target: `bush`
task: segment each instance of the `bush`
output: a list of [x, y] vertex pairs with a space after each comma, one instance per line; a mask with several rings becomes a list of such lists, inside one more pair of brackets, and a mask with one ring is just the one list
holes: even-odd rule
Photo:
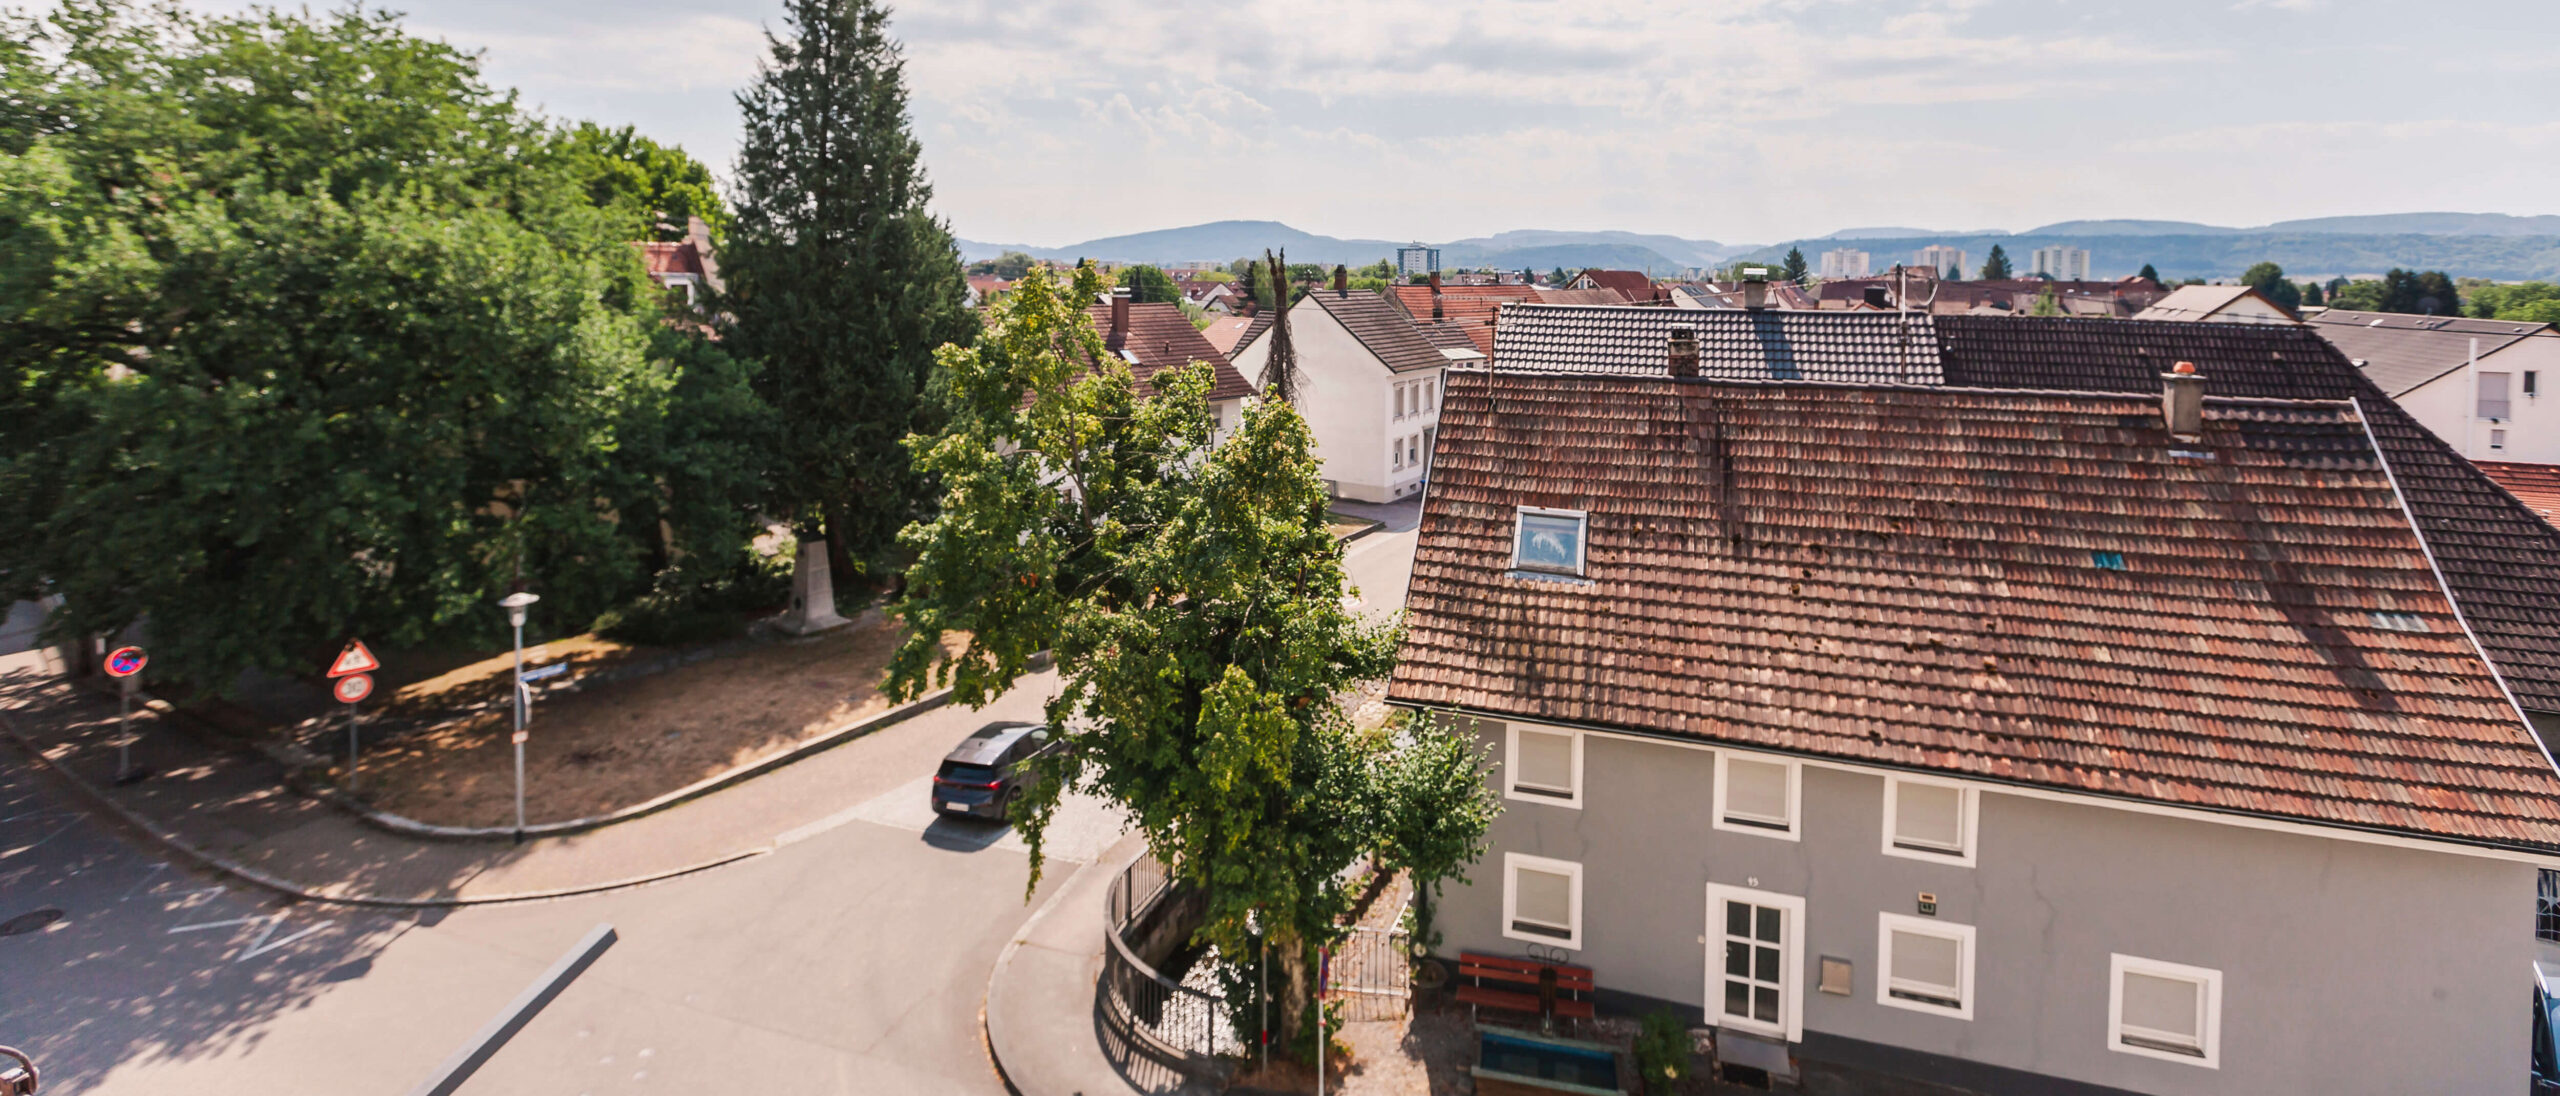
[[1671, 1085], [1691, 1074], [1693, 1045], [1685, 1024], [1676, 1014], [1668, 1011], [1657, 1011], [1643, 1017], [1634, 1045], [1634, 1054], [1647, 1091], [1667, 1091]]
[[720, 641], [743, 634], [752, 615], [778, 606], [788, 599], [790, 578], [787, 558], [749, 558], [726, 570], [706, 577], [687, 574], [680, 566], [661, 573], [650, 591], [596, 617], [591, 629], [599, 635], [620, 642], [651, 646], [681, 646]]

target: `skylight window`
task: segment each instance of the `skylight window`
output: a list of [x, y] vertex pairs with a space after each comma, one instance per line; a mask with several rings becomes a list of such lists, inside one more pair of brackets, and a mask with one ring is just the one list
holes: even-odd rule
[[1584, 571], [1586, 516], [1583, 512], [1520, 507], [1518, 511], [1513, 564], [1514, 569], [1580, 575]]
[[2414, 613], [2377, 611], [2370, 615], [2374, 626], [2386, 630], [2423, 633], [2431, 630], [2423, 618]]
[[2128, 569], [2124, 555], [2120, 552], [2112, 551], [2092, 551], [2092, 563], [2102, 570], [2124, 571]]

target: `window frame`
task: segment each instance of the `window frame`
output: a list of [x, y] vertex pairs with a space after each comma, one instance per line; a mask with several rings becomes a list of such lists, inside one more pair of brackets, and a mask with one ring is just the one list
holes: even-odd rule
[[[1587, 577], [1588, 543], [1590, 532], [1588, 511], [1522, 506], [1516, 506], [1512, 556], [1510, 562], [1510, 570], [1546, 574], [1570, 574], [1576, 577]], [[1580, 528], [1575, 543], [1576, 557], [1573, 569], [1569, 572], [1542, 566], [1524, 566], [1521, 561], [1520, 548], [1526, 517], [1531, 515], [1574, 519]]]
[[[1974, 1020], [1977, 926], [1889, 912], [1879, 912], [1876, 987], [1876, 1001], [1882, 1005], [1968, 1021]], [[1893, 995], [1893, 934], [1898, 931], [1953, 940], [1960, 946], [1957, 993], [1959, 1006], [1951, 1007], [1938, 1003]]]
[[[1514, 722], [1506, 725], [1503, 786], [1505, 799], [1578, 809], [1583, 806], [1585, 736], [1582, 732], [1537, 726], [1527, 726]], [[1571, 787], [1568, 794], [1560, 795], [1538, 790], [1523, 791], [1518, 781], [1519, 735], [1524, 730], [1534, 734], [1565, 736], [1570, 738]]]
[[[1576, 951], [1582, 949], [1584, 932], [1583, 867], [1581, 863], [1506, 851], [1503, 866], [1503, 914], [1500, 929], [1505, 938]], [[1516, 872], [1524, 868], [1569, 876], [1568, 901], [1570, 920], [1569, 935], [1563, 937], [1518, 931], [1515, 927], [1517, 897]]]
[[[1729, 749], [1716, 749], [1710, 823], [1715, 830], [1800, 842], [1802, 826], [1802, 763], [1798, 760], [1768, 755], [1746, 754]], [[1784, 827], [1746, 821], [1728, 821], [1726, 808], [1729, 798], [1729, 763], [1737, 758], [1747, 762], [1780, 766], [1785, 770], [1786, 796], [1788, 817]]]
[[[2110, 958], [2107, 1047], [2117, 1052], [2212, 1069], [2219, 1069], [2222, 971], [2111, 952]], [[2123, 1017], [2124, 983], [2127, 972], [2155, 977], [2200, 983], [2199, 1054], [2188, 1054], [2124, 1042]]]
[[[1706, 1022], [1720, 1029], [1729, 1026], [1744, 1032], [1800, 1043], [1803, 1031], [1803, 1006], [1808, 983], [1803, 971], [1807, 925], [1805, 897], [1711, 882], [1706, 885], [1706, 914], [1702, 944], [1713, 949], [1705, 954], [1704, 1009]], [[1781, 941], [1781, 1024], [1771, 1025], [1749, 1018], [1723, 1013], [1724, 945], [1725, 936], [1723, 903], [1731, 899], [1782, 910], [1787, 918]]]
[[[2484, 370], [2474, 373], [2474, 417], [2490, 422], [2506, 422], [2512, 420], [2515, 388], [2512, 372]], [[2493, 406], [2486, 392], [2490, 377], [2496, 377], [2500, 393], [2493, 404], [2504, 413], [2493, 415], [2488, 413]]]
[[[1973, 868], [1978, 866], [1980, 789], [1962, 782], [1918, 776], [1894, 774], [1886, 776], [1884, 785], [1881, 852], [1885, 855], [1937, 864]], [[1905, 846], [1897, 841], [1896, 826], [1900, 787], [1904, 783], [1955, 789], [1960, 795], [1960, 849], [1954, 850]]]
[[2537, 889], [2535, 919], [2535, 939], [2544, 942], [2560, 943], [2560, 869], [2544, 867], [2537, 869]]

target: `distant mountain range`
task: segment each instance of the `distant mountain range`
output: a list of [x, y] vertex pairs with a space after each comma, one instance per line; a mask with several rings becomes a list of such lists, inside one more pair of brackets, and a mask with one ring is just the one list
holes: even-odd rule
[[[2003, 246], [2017, 270], [2027, 270], [2029, 250], [2057, 244], [2090, 249], [2093, 277], [2122, 277], [2149, 263], [2166, 278], [2233, 277], [2258, 261], [2273, 260], [2296, 276], [2371, 275], [2395, 266], [2498, 279], [2560, 278], [2560, 215], [2430, 212], [2302, 219], [2249, 228], [2171, 221], [2119, 219], [2065, 221], [2017, 233], [1979, 229], [1955, 232], [1905, 227], [1858, 227], [1762, 247], [1622, 231], [1517, 230], [1438, 243], [1444, 268], [1600, 268], [1644, 270], [1664, 277], [1737, 259], [1777, 262], [1790, 247], [1800, 247], [1817, 266], [1820, 252], [1838, 247], [1869, 251], [1878, 269], [1906, 261], [1917, 247], [1935, 243], [1962, 247], [1977, 267], [1993, 244]], [[1234, 220], [1109, 237], [1061, 247], [958, 241], [965, 260], [977, 261], [1015, 250], [1058, 262], [1086, 258], [1109, 262], [1224, 262], [1284, 247], [1291, 262], [1361, 265], [1392, 258], [1401, 241], [1326, 237], [1272, 221]]]

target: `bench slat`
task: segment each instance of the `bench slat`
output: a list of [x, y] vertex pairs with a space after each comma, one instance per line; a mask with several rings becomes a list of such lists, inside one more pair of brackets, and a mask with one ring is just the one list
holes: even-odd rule
[[[1455, 998], [1462, 1002], [1488, 1007], [1534, 1014], [1539, 1012], [1539, 1001], [1536, 995], [1477, 986], [1460, 986]], [[1590, 1019], [1595, 1017], [1594, 1004], [1589, 1001], [1560, 998], [1554, 1003], [1556, 1015], [1575, 1018]]]

